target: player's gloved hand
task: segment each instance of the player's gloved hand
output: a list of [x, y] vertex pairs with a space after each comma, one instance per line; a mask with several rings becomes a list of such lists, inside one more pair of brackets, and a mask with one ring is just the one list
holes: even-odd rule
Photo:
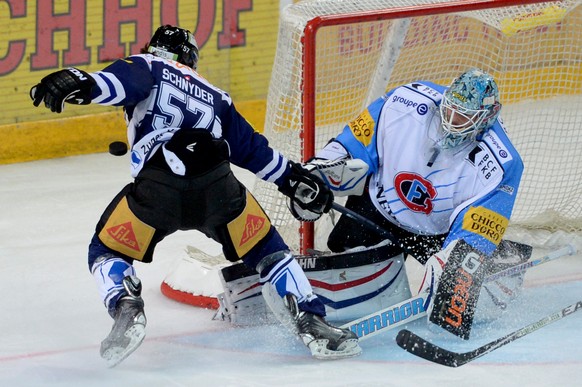
[[279, 191], [290, 198], [289, 204], [289, 208], [293, 216], [297, 219], [303, 221], [312, 222], [320, 218], [323, 213], [327, 213], [331, 208], [334, 198], [332, 193], [329, 188], [319, 177], [312, 174], [298, 163], [290, 162], [291, 172], [283, 184], [279, 187]]
[[33, 101], [33, 106], [39, 106], [42, 101], [44, 101], [45, 106], [53, 112], [60, 113], [63, 111], [65, 102], [82, 105], [91, 103], [91, 92], [92, 88], [96, 83], [92, 77], [87, 73], [81, 70], [74, 68], [68, 68], [50, 74], [43, 78], [40, 83], [32, 87], [30, 91], [30, 96]]
[[[484, 283], [479, 299], [478, 309], [479, 315], [483, 320], [490, 321], [494, 320], [501, 316], [509, 304], [513, 302], [521, 293], [523, 286], [525, 271], [514, 275], [502, 277], [494, 281]], [[502, 240], [497, 249], [492, 256], [486, 275], [492, 275], [496, 273], [522, 263], [530, 259], [532, 252], [532, 247], [528, 245], [506, 240]]]

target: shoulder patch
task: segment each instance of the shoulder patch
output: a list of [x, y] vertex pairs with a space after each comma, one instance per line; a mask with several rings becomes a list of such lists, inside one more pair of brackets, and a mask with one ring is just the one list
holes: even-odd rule
[[491, 149], [495, 154], [496, 158], [503, 164], [504, 164], [514, 159], [513, 158], [509, 150], [494, 131], [488, 130], [483, 136], [483, 140]]
[[462, 229], [482, 237], [497, 245], [499, 244], [509, 223], [507, 218], [500, 214], [484, 207], [478, 206], [480, 207], [470, 207], [463, 217]]
[[468, 153], [466, 160], [478, 170], [478, 175], [482, 183], [486, 184], [494, 177], [504, 172], [501, 167], [501, 166], [488, 147], [477, 143], [476, 146]]
[[357, 118], [352, 121], [348, 123], [348, 125], [355, 138], [365, 146], [367, 146], [371, 143], [374, 134], [375, 126], [375, 122], [368, 109], [365, 109]]
[[425, 84], [418, 82], [414, 82], [407, 85], [409, 87], [417, 92], [425, 95], [432, 99], [437, 99], [441, 100], [442, 94], [431, 87]]

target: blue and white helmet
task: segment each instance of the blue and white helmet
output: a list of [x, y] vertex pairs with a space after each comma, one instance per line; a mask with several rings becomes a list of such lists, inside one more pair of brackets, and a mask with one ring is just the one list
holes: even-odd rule
[[473, 140], [492, 126], [500, 112], [501, 106], [497, 84], [492, 76], [479, 69], [473, 68], [462, 74], [454, 80], [444, 94], [440, 107], [441, 124], [444, 132], [444, 137], [441, 144], [444, 148], [452, 148], [470, 139]]

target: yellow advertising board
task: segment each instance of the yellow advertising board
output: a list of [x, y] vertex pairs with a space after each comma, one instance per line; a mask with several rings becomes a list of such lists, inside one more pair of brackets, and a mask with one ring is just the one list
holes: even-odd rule
[[[94, 105], [84, 106], [68, 105], [62, 114], [55, 114], [44, 108], [34, 108], [29, 97], [29, 89], [46, 75], [62, 68], [75, 67], [89, 72], [99, 70], [118, 58], [138, 53], [160, 25], [170, 24], [191, 30], [195, 35], [200, 48], [199, 73], [217, 86], [229, 92], [240, 111], [248, 110], [247, 118], [261, 131], [265, 102], [276, 45], [280, 0], [124, 0], [6, 0], [0, 2], [0, 23], [4, 32], [0, 35], [0, 132], [2, 136], [10, 135], [10, 145], [0, 145], [0, 163], [38, 159], [39, 152], [49, 157], [107, 150], [105, 141], [124, 138], [125, 128], [120, 109]], [[62, 143], [61, 149], [55, 149], [54, 142]], [[32, 140], [36, 149], [27, 149]]]

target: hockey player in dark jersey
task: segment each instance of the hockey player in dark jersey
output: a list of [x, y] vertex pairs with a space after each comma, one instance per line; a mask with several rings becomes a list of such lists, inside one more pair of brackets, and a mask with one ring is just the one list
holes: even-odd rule
[[211, 84], [196, 72], [199, 55], [197, 43], [191, 31], [168, 25], [159, 28], [140, 54], [118, 60], [100, 71], [90, 73], [74, 68], [63, 69], [48, 75], [30, 90], [34, 106], [43, 104], [53, 112], [61, 113], [66, 103], [123, 106], [130, 148], [133, 182], [124, 187], [106, 208], [98, 223], [89, 247], [88, 262], [103, 301], [114, 321], [111, 332], [101, 345], [101, 356], [113, 367], [136, 349], [144, 339], [146, 322], [140, 282], [133, 265], [134, 261], [151, 262], [156, 244], [177, 230], [198, 230], [221, 244], [226, 258], [232, 262], [241, 260], [259, 273], [266, 294], [275, 296], [274, 308], [290, 315], [299, 336], [317, 358], [340, 358], [358, 355], [361, 351], [357, 338], [352, 332], [331, 326], [326, 322], [324, 305], [314, 293], [303, 271], [259, 204], [231, 172], [230, 163], [249, 170], [261, 178], [277, 185], [280, 191], [291, 198], [293, 213], [310, 214], [313, 221], [330, 209], [334, 196], [321, 180], [270, 147], [266, 138], [257, 132], [237, 111], [229, 95]]

